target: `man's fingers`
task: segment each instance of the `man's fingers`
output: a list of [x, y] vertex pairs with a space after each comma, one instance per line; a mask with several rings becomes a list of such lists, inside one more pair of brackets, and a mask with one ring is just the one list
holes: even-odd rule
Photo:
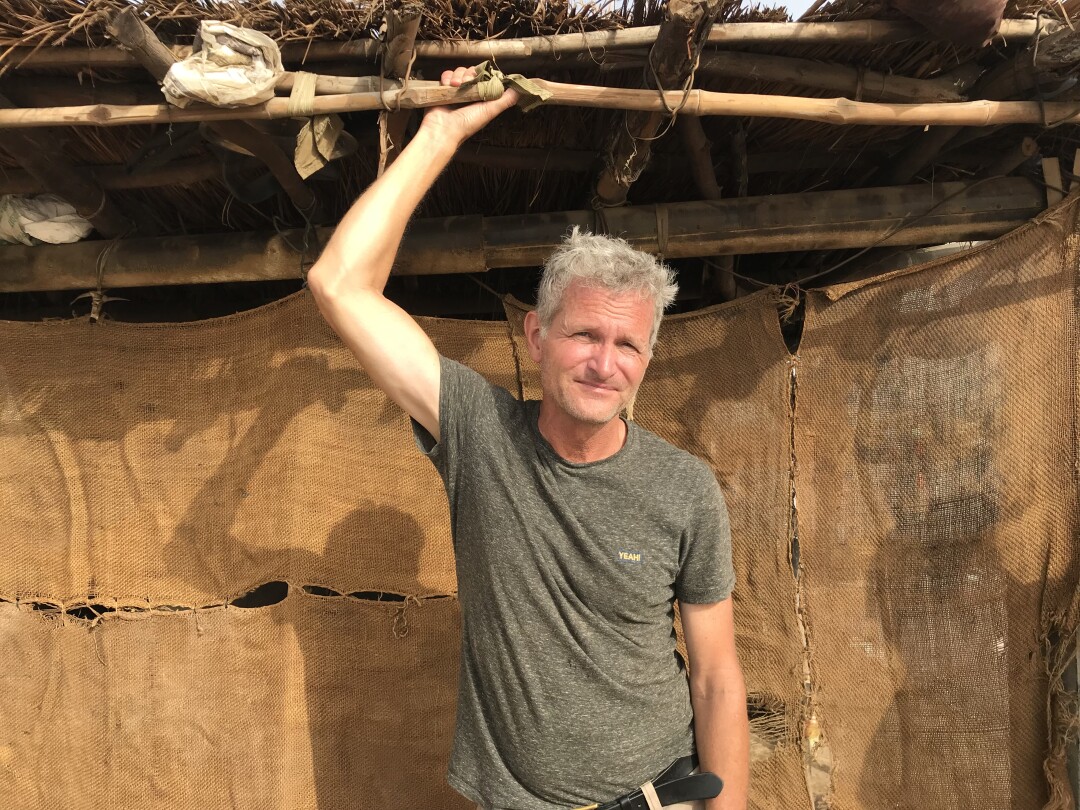
[[440, 77], [440, 84], [443, 86], [449, 86], [458, 87], [467, 82], [475, 78], [476, 74], [475, 69], [471, 67], [459, 67], [454, 70], [444, 70]]

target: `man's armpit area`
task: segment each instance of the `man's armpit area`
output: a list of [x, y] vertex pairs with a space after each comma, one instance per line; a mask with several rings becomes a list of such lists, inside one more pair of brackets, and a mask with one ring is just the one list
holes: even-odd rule
[[414, 439], [418, 448], [425, 456], [432, 457], [436, 456], [440, 446], [439, 443], [426, 428], [410, 416], [410, 423], [412, 428]]

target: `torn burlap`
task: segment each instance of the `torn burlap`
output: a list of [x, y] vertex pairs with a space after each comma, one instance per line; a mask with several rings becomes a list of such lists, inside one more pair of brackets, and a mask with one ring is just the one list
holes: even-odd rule
[[816, 703], [835, 762], [833, 804], [845, 808], [1039, 808], [1050, 798], [1043, 765], [1052, 776], [1053, 807], [1072, 807], [1056, 734], [1046, 721], [1055, 688], [1048, 674], [1076, 630], [1073, 610], [1077, 586], [1076, 421], [1076, 252], [1072, 201], [1033, 223], [973, 251], [884, 278], [810, 294], [797, 367], [795, 442], [799, 523]]
[[[340, 592], [383, 591], [414, 595], [456, 592], [446, 499], [436, 471], [415, 449], [405, 414], [389, 402], [330, 331], [306, 291], [255, 311], [197, 323], [150, 325], [86, 321], [0, 324], [0, 537], [0, 597], [152, 604], [203, 605], [225, 601], [271, 579], [324, 586]], [[515, 366], [505, 324], [421, 320], [441, 351], [514, 390]]]
[[[800, 741], [803, 698], [801, 642], [796, 617], [795, 581], [789, 557], [790, 476], [790, 362], [779, 330], [775, 294], [769, 292], [696, 313], [665, 318], [658, 343], [635, 404], [633, 417], [643, 426], [707, 461], [713, 467], [727, 499], [732, 529], [733, 560], [738, 582], [734, 595], [738, 650], [748, 686], [752, 739], [751, 808], [805, 808], [809, 801], [803, 773]], [[514, 335], [525, 395], [539, 397], [538, 371], [527, 354], [522, 328], [525, 306], [508, 300], [506, 310]]]
[[297, 594], [271, 607], [248, 610], [228, 608], [153, 614], [111, 614], [91, 628], [9, 603], [0, 603], [0, 650], [4, 687], [0, 692], [0, 793], [4, 807], [32, 810], [129, 808], [154, 809], [243, 807], [276, 810], [358, 807], [397, 808], [463, 808], [468, 806], [444, 782], [453, 722], [459, 617], [455, 599], [433, 599], [409, 604], [403, 620], [400, 606]]

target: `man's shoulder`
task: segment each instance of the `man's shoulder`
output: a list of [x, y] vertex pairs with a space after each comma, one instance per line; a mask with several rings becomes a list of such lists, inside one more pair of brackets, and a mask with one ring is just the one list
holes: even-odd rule
[[508, 390], [491, 381], [478, 371], [469, 366], [440, 354], [440, 373], [443, 381], [453, 392], [470, 391], [490, 392], [495, 398], [503, 401], [518, 402], [517, 398], [512, 395]]

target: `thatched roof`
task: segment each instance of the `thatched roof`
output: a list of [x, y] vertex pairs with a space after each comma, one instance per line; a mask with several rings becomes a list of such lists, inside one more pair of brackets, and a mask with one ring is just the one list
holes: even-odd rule
[[[699, 119], [711, 144], [711, 160], [723, 197], [773, 195], [982, 178], [1030, 136], [1039, 152], [1008, 171], [1041, 179], [1041, 157], [1057, 157], [1065, 171], [1073, 168], [1075, 125], [1016, 124], [965, 128], [904, 168], [904, 164], [936, 130], [915, 126], [857, 126], [777, 118], [713, 116]], [[108, 199], [146, 236], [262, 231], [305, 226], [304, 218], [258, 162], [226, 152], [195, 123], [19, 129], [23, 136], [81, 167], [100, 167], [97, 177], [127, 175], [155, 167], [164, 185], [147, 188], [108, 187]], [[626, 125], [620, 110], [546, 105], [531, 113], [506, 115], [466, 147], [421, 206], [420, 217], [540, 213], [587, 209], [612, 133]], [[139, 63], [98, 62], [96, 55], [116, 49], [105, 28], [113, 13], [132, 4], [120, 0], [0, 0], [0, 92], [17, 108], [51, 107], [78, 103], [143, 103], [159, 98], [156, 83]], [[147, 0], [132, 7], [166, 46], [190, 46], [200, 19], [219, 19], [265, 32], [286, 48], [286, 66], [342, 76], [378, 73], [371, 58], [305, 59], [318, 44], [375, 41], [388, 3], [312, 0], [308, 2]], [[952, 86], [958, 99], [979, 97], [979, 81], [1029, 60], [1031, 40], [996, 40], [981, 48], [959, 46], [924, 34], [889, 43], [808, 43], [792, 39], [721, 46], [751, 68], [758, 56], [775, 55], [817, 62], [821, 70], [848, 69], [854, 81], [849, 98], [878, 99], [880, 75], [921, 80], [928, 89]], [[501, 39], [627, 29], [661, 23], [665, 8], [657, 2], [592, 5], [553, 0], [440, 0], [422, 4], [417, 42]], [[320, 202], [321, 224], [332, 225], [361, 190], [374, 179], [378, 161], [377, 112], [352, 112], [342, 116], [359, 149], [308, 180]], [[840, 280], [881, 252], [874, 250], [831, 273], [823, 272], [849, 258], [853, 251], [801, 250], [782, 254], [744, 255], [736, 263], [744, 291], [760, 283], [787, 283], [814, 275], [813, 284]], [[629, 189], [628, 203], [636, 206], [702, 199], [678, 125], [652, 143], [652, 163]], [[576, 58], [524, 60], [523, 69], [529, 76], [583, 85], [642, 87], [643, 51], [590, 52]], [[280, 294], [300, 282], [235, 286], [228, 295], [213, 290], [142, 292], [143, 300], [159, 302], [130, 317], [146, 318], [210, 314]], [[427, 277], [397, 284], [396, 291], [418, 311], [473, 314], [496, 310], [495, 297], [470, 280]], [[732, 76], [728, 70], [698, 71], [693, 86], [707, 90], [833, 99], [843, 93], [804, 81]], [[836, 0], [816, 10], [812, 21], [905, 20], [885, 1]], [[0, 317], [66, 314], [69, 293], [0, 295]], [[1078, 98], [1072, 66], [1047, 73], [1018, 97], [1059, 102]], [[687, 308], [716, 299], [701, 259], [681, 261]], [[1077, 2], [1009, 3], [1007, 19], [1039, 18], [1039, 25], [1065, 20]], [[493, 289], [529, 298], [534, 273], [504, 269], [477, 280]], [[720, 12], [718, 22], [785, 21], [786, 12], [729, 1]], [[34, 186], [0, 139], [0, 191], [28, 191]], [[448, 60], [417, 58], [413, 74], [435, 79]], [[196, 301], [188, 314], [182, 302]]]

